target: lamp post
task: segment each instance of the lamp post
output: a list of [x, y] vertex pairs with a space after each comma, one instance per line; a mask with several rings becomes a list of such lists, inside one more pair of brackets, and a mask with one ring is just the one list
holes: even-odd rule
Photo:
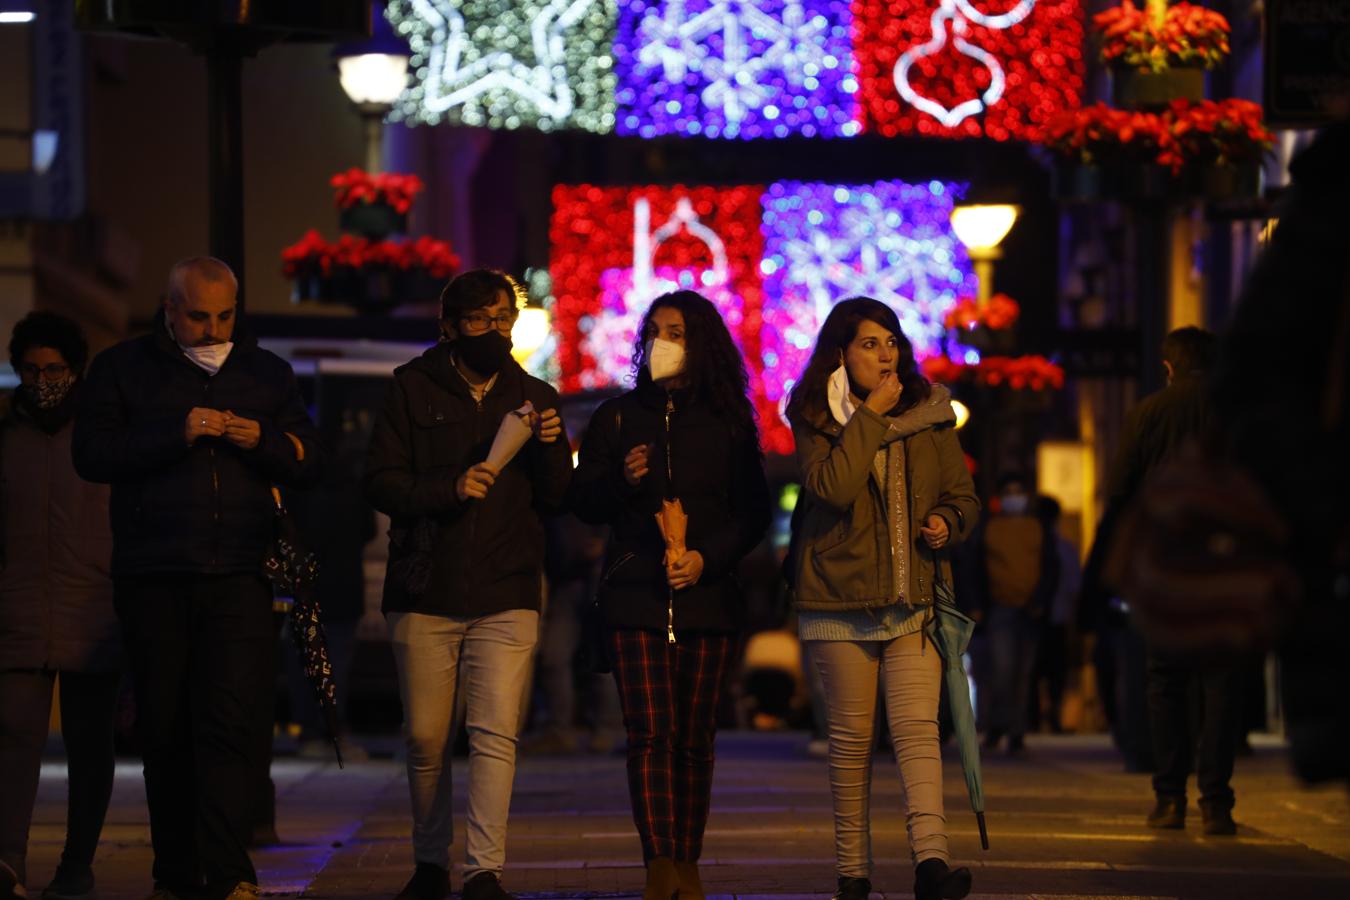
[[383, 120], [406, 86], [409, 54], [407, 46], [394, 35], [383, 13], [383, 3], [376, 3], [372, 10], [372, 37], [367, 40], [338, 46], [333, 52], [342, 88], [363, 119], [366, 141], [365, 170], [374, 174], [382, 169], [382, 132]]
[[953, 210], [950, 221], [956, 236], [967, 249], [973, 263], [978, 285], [977, 304], [982, 307], [987, 304], [993, 293], [993, 263], [1003, 255], [997, 247], [1011, 229], [1019, 214], [1019, 206], [1008, 204], [978, 204], [957, 206]]

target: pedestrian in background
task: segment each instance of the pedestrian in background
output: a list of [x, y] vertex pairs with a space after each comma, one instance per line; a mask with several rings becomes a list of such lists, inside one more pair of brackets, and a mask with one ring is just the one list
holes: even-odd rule
[[[1229, 663], [1215, 663], [1149, 644], [1147, 658], [1147, 698], [1155, 765], [1153, 782], [1156, 804], [1146, 821], [1152, 828], [1183, 829], [1187, 804], [1187, 780], [1193, 771], [1197, 777], [1204, 834], [1233, 835], [1237, 829], [1231, 813], [1235, 800], [1231, 785], [1243, 704], [1241, 669]], [[1168, 386], [1142, 400], [1129, 414], [1111, 474], [1109, 503], [1119, 511], [1140, 495], [1151, 472], [1179, 455], [1183, 444], [1204, 434], [1211, 422], [1208, 376], [1214, 359], [1214, 335], [1197, 327], [1185, 327], [1168, 333], [1161, 348]], [[1200, 692], [1198, 712], [1192, 696]]]
[[61, 729], [67, 757], [68, 797], [65, 846], [56, 873], [42, 893], [43, 900], [89, 900], [95, 888], [92, 864], [110, 799], [114, 773], [114, 719], [122, 666], [122, 646], [114, 609], [111, 573], [112, 537], [107, 486], [86, 482], [76, 473], [71, 456], [71, 442], [88, 347], [77, 324], [53, 313], [33, 312], [16, 324], [9, 346], [10, 360], [21, 380], [8, 413], [0, 423], [0, 774], [0, 900], [24, 896], [26, 850], [55, 689], [59, 687]]
[[1005, 735], [1010, 756], [1023, 755], [1035, 657], [1045, 617], [1058, 579], [1058, 551], [1052, 532], [1037, 514], [1025, 476], [1010, 472], [999, 477], [997, 508], [975, 537], [977, 589], [989, 653], [988, 705], [984, 749], [994, 750]]
[[[682, 291], [658, 297], [644, 315], [635, 346], [636, 388], [598, 407], [583, 442], [568, 504], [582, 521], [612, 526], [599, 599], [626, 727], [630, 799], [647, 869], [644, 899], [703, 898], [698, 867], [710, 804], [717, 711], [723, 681], [735, 663], [744, 614], [743, 596], [734, 574], [738, 564], [761, 540], [770, 521], [770, 502], [745, 366], [715, 305], [695, 292]], [[672, 559], [655, 517], [669, 500], [679, 500], [688, 518], [684, 553]]]
[[788, 406], [803, 483], [791, 562], [794, 601], [799, 611], [799, 633], [820, 672], [827, 711], [831, 792], [834, 808], [838, 900], [865, 900], [871, 890], [870, 786], [877, 697], [880, 684], [907, 805], [906, 823], [915, 874], [914, 893], [919, 900], [965, 897], [972, 879], [967, 868], [950, 869], [937, 724], [942, 664], [936, 645], [927, 637], [939, 564], [950, 584], [950, 567], [936, 552], [972, 534], [980, 508], [955, 430], [956, 418], [947, 389], [924, 380], [894, 310], [868, 297], [838, 303], [828, 316]]

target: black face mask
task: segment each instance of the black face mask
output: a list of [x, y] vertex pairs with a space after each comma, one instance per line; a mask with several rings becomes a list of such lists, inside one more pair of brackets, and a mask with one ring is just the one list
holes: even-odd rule
[[465, 365], [475, 372], [487, 376], [496, 375], [509, 359], [512, 346], [510, 339], [494, 328], [482, 334], [470, 336], [461, 334], [454, 343], [455, 352]]

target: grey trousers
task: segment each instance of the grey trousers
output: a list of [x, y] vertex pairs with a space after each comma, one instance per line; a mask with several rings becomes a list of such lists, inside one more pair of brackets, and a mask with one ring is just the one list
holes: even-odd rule
[[933, 858], [949, 861], [942, 788], [942, 770], [938, 730], [938, 704], [941, 685], [941, 656], [933, 643], [920, 632], [885, 641], [806, 641], [823, 683], [829, 735], [829, 775], [834, 808], [837, 875], [867, 879], [871, 875], [870, 804], [872, 759], [878, 687], [880, 683], [906, 805], [906, 826], [914, 864]]
[[465, 698], [469, 745], [465, 880], [482, 871], [500, 874], [504, 866], [508, 814], [514, 779], [523, 694], [526, 689], [539, 628], [538, 612], [530, 610], [512, 610], [479, 618], [467, 618], [392, 612], [388, 617], [404, 709], [415, 861], [449, 868], [453, 835], [451, 761], [455, 695], [460, 678]]

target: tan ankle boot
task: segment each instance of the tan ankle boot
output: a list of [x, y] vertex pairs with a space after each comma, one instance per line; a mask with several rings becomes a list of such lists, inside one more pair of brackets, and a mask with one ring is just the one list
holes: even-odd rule
[[691, 861], [676, 861], [674, 865], [678, 879], [679, 900], [705, 900], [705, 894], [697, 864]]
[[643, 894], [643, 900], [672, 900], [679, 894], [679, 881], [674, 862], [670, 857], [655, 857], [648, 862], [646, 881]]

